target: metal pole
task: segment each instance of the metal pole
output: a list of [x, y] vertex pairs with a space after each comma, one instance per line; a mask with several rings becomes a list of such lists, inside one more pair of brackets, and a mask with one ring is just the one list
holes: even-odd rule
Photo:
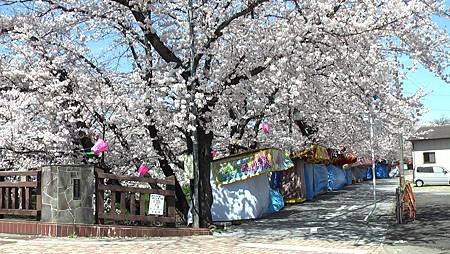
[[189, 24], [190, 46], [190, 60], [191, 82], [191, 90], [190, 113], [195, 117], [192, 117], [191, 124], [193, 127], [191, 139], [193, 145], [192, 149], [193, 161], [194, 188], [193, 193], [193, 207], [192, 211], [193, 225], [194, 228], [200, 228], [199, 213], [199, 151], [198, 147], [197, 126], [197, 108], [195, 104], [195, 75], [196, 75], [194, 59], [195, 59], [195, 41], [194, 37], [193, 14], [193, 4], [192, 0], [189, 0], [189, 7], [188, 14]]
[[373, 201], [374, 205], [372, 210], [371, 211], [364, 219], [364, 221], [368, 221], [369, 217], [373, 214], [376, 209], [377, 204], [376, 193], [376, 177], [375, 164], [374, 145], [374, 138], [373, 119], [373, 108], [371, 104], [370, 106], [369, 120], [370, 126], [370, 147], [371, 151], [372, 167], [373, 190]]
[[399, 175], [400, 187], [402, 187], [404, 183], [405, 179], [404, 176], [404, 166], [403, 149], [403, 138], [402, 133], [399, 133], [399, 146], [400, 150], [399, 161]]

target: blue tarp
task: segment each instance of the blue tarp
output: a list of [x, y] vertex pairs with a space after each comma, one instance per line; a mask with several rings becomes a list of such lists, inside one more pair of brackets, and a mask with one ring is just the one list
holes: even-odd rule
[[346, 185], [351, 185], [352, 183], [353, 176], [352, 171], [353, 170], [347, 169], [345, 171], [344, 169], [346, 176]]
[[370, 166], [367, 168], [366, 177], [365, 179], [370, 180], [372, 179], [372, 174], [373, 176], [372, 171], [372, 166]]
[[[388, 165], [384, 164], [376, 164], [375, 169], [376, 178], [379, 179], [386, 178], [390, 177], [388, 175]], [[369, 180], [373, 179], [372, 178], [372, 166], [370, 166], [367, 168], [367, 172], [366, 177]]]
[[270, 201], [268, 209], [264, 212], [267, 213], [273, 213], [279, 211], [284, 208], [284, 200], [282, 195], [279, 191], [272, 189], [271, 189], [269, 194], [270, 198]]
[[305, 195], [307, 200], [313, 200], [314, 196], [315, 196], [314, 189], [314, 164], [305, 164], [304, 170], [305, 186], [306, 191], [306, 195]]
[[366, 179], [367, 169], [364, 167], [354, 167], [351, 169], [352, 173], [352, 174], [355, 180], [359, 180]]
[[346, 175], [345, 171], [342, 169], [336, 166], [330, 164], [330, 165], [327, 166], [328, 176], [328, 190], [333, 191], [331, 190], [336, 190], [343, 189], [347, 182]]
[[377, 164], [376, 167], [376, 178], [380, 179], [382, 178], [386, 178], [390, 177], [388, 175], [389, 172], [388, 171], [388, 165], [384, 164]]
[[327, 192], [328, 184], [328, 172], [326, 166], [321, 164], [305, 164], [305, 177], [306, 199], [309, 200], [313, 200], [315, 196]]

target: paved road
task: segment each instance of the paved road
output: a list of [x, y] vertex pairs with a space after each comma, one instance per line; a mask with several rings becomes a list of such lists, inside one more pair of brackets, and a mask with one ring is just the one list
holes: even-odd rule
[[419, 188], [414, 188], [417, 210], [416, 221], [408, 224], [393, 226], [389, 231], [386, 243], [386, 249], [393, 253], [450, 253], [450, 186], [427, 186]]
[[341, 253], [345, 254], [358, 253], [383, 253], [382, 243], [384, 242], [387, 231], [394, 218], [394, 193], [396, 181], [390, 180], [379, 180], [377, 188], [379, 203], [373, 217], [367, 222], [362, 221], [372, 208], [372, 191], [371, 182], [354, 185], [337, 192], [333, 192], [320, 196], [318, 200], [288, 207], [281, 212], [267, 218], [231, 227], [224, 231], [217, 232], [212, 236], [206, 236], [175, 238], [125, 239], [51, 238], [34, 238], [0, 235], [0, 253], [111, 253], [253, 253]]
[[377, 197], [379, 202], [373, 216], [367, 222], [363, 221], [367, 214], [372, 210], [373, 206], [372, 186], [369, 182], [348, 186], [343, 190], [327, 193], [321, 196], [315, 201], [292, 206], [286, 208], [282, 211], [264, 219], [233, 227], [223, 235], [232, 235], [241, 237], [258, 236], [259, 238], [280, 239], [292, 238], [321, 240], [330, 241], [346, 241], [356, 245], [378, 245], [383, 242], [388, 229], [395, 218], [394, 213], [395, 188], [398, 181], [392, 179], [378, 180]]

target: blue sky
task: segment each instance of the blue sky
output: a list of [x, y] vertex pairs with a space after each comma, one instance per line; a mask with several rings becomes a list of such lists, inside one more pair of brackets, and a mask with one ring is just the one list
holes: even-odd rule
[[[404, 91], [405, 95], [410, 95], [420, 88], [423, 88], [428, 94], [423, 100], [424, 105], [430, 111], [422, 117], [421, 122], [426, 123], [444, 116], [450, 118], [450, 83], [446, 83], [441, 79], [421, 66], [414, 72], [409, 72], [403, 82], [405, 90]], [[435, 18], [437, 23], [450, 34], [450, 19]], [[447, 8], [450, 8], [450, 0], [446, 1]], [[403, 63], [407, 64], [409, 63], [405, 62]]]

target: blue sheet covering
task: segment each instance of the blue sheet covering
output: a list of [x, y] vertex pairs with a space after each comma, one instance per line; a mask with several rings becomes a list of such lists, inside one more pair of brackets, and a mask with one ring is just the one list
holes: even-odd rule
[[306, 198], [308, 200], [313, 200], [315, 196], [319, 195], [323, 193], [327, 192], [328, 186], [328, 171], [326, 166], [321, 164], [305, 164], [305, 176]]
[[270, 191], [270, 202], [268, 207], [265, 213], [274, 213], [284, 208], [284, 200], [282, 195], [279, 191], [272, 189]]
[[344, 187], [347, 183], [346, 174], [344, 170], [336, 166], [330, 164], [330, 165], [327, 166], [328, 176], [328, 190], [330, 191], [343, 189]]
[[281, 181], [283, 173], [284, 172], [272, 172], [271, 176], [270, 185], [271, 189], [269, 195], [270, 202], [268, 207], [265, 212], [266, 213], [273, 213], [278, 211], [284, 208], [284, 199], [282, 195], [279, 191], [279, 190], [281, 186]]
[[325, 165], [321, 164], [315, 164], [314, 173], [314, 177], [315, 187], [314, 192], [315, 190], [316, 195], [322, 194], [327, 192], [328, 184], [328, 173], [327, 168]]
[[315, 196], [314, 189], [314, 164], [305, 164], [304, 171], [305, 183], [306, 195], [305, 195], [307, 200], [313, 200], [314, 196]]
[[346, 176], [346, 185], [351, 185], [352, 183], [353, 176], [352, 171], [353, 170], [347, 169], [345, 171], [344, 169]]
[[367, 168], [366, 177], [365, 179], [370, 180], [372, 180], [373, 177], [371, 176], [373, 175], [372, 172], [372, 166], [370, 166]]
[[366, 167], [359, 166], [357, 167], [352, 167], [351, 169], [353, 177], [356, 180], [361, 180], [366, 179], [367, 169]]
[[[377, 179], [388, 178], [388, 166], [389, 165], [377, 163], [375, 167], [375, 171], [376, 177]], [[372, 178], [372, 166], [369, 166], [367, 169], [366, 178], [369, 180], [373, 179]]]
[[389, 173], [388, 170], [388, 165], [384, 164], [377, 164], [376, 167], [376, 178], [379, 179], [383, 178], [387, 178], [389, 177], [388, 174]]

